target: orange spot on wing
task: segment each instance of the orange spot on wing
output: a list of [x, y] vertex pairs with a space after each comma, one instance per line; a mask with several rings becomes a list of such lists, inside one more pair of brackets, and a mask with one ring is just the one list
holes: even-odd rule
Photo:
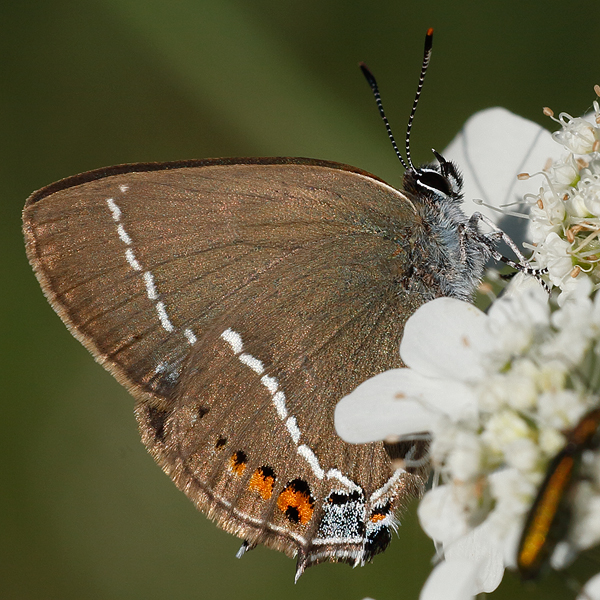
[[370, 520], [371, 522], [376, 523], [385, 519], [387, 515], [385, 515], [381, 513], [375, 513], [371, 515]]
[[267, 500], [271, 498], [275, 481], [275, 475], [273, 471], [270, 467], [260, 467], [255, 470], [250, 479], [248, 486], [250, 490], [258, 492], [263, 499]]
[[277, 504], [278, 508], [284, 513], [289, 520], [296, 523], [307, 524], [310, 520], [314, 511], [314, 500], [311, 495], [307, 483], [302, 480], [296, 480], [290, 481], [278, 497]]
[[237, 451], [230, 457], [230, 468], [236, 475], [240, 476], [244, 473], [246, 466], [247, 462], [247, 458], [246, 454], [242, 451]]

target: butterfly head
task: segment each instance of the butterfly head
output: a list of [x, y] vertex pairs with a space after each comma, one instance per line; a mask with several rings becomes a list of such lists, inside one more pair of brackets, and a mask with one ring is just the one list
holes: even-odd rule
[[462, 192], [463, 182], [462, 177], [454, 163], [445, 159], [442, 155], [434, 150], [433, 152], [438, 162], [421, 166], [417, 168], [410, 168], [405, 172], [403, 186], [406, 191], [418, 196], [424, 196], [434, 202], [452, 200], [458, 202], [462, 201]]

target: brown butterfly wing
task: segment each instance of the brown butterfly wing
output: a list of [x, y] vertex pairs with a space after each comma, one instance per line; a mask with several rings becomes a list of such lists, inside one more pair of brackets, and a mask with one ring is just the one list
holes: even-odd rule
[[[346, 166], [302, 159], [243, 159], [148, 165], [127, 165], [74, 177], [39, 191], [29, 199], [24, 212], [28, 256], [53, 307], [77, 337], [139, 400], [136, 410], [144, 441], [157, 461], [187, 495], [222, 527], [254, 544], [261, 542], [292, 555], [300, 554], [301, 567], [325, 560], [359, 561], [384, 548], [365, 554], [365, 529], [388, 517], [421, 483], [420, 474], [394, 473], [383, 444], [349, 445], [338, 439], [332, 426], [335, 403], [368, 377], [401, 364], [397, 352], [405, 320], [432, 292], [411, 277], [411, 249], [420, 224], [408, 198], [372, 176]], [[342, 513], [351, 525], [332, 526]]]

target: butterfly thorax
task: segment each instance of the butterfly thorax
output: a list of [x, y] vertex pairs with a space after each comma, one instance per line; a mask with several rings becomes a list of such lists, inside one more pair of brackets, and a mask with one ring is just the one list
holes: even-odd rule
[[411, 244], [411, 258], [418, 267], [417, 277], [429, 283], [432, 297], [448, 296], [470, 301], [476, 288], [480, 281], [484, 265], [490, 254], [489, 242], [479, 230], [477, 224], [468, 218], [462, 210], [462, 179], [453, 163], [447, 161], [439, 165], [426, 165], [415, 170], [407, 170], [404, 179], [404, 188], [409, 195], [422, 224], [422, 228], [417, 228]]

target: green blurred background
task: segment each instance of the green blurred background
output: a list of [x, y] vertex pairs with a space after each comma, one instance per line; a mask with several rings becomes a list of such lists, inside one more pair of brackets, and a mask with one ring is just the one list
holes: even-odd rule
[[[27, 195], [50, 182], [86, 170], [117, 163], [247, 155], [299, 155], [344, 162], [369, 170], [397, 186], [402, 174], [377, 115], [372, 96], [356, 65], [363, 59], [377, 75], [389, 115], [400, 140], [412, 101], [427, 27], [435, 27], [434, 57], [414, 130], [413, 147], [416, 160], [430, 160], [429, 148], [443, 149], [472, 112], [498, 104], [543, 124], [542, 105], [579, 114], [591, 106], [594, 84], [600, 82], [591, 23], [600, 23], [600, 4], [595, 0], [570, 2], [470, 1], [260, 0], [144, 0], [25, 0], [0, 3], [0, 238], [3, 275], [0, 349], [1, 353], [0, 552], [0, 599], [73, 599], [312, 598], [416, 598], [428, 572], [433, 546], [417, 527], [413, 505], [390, 549], [368, 567], [351, 570], [347, 565], [324, 565], [311, 569], [293, 586], [294, 562], [262, 547], [238, 560], [233, 557], [241, 542], [210, 524], [158, 469], [139, 441], [130, 398], [70, 335], [46, 302], [24, 256], [19, 215]], [[572, 597], [556, 580], [528, 589], [508, 576], [494, 598]]]

